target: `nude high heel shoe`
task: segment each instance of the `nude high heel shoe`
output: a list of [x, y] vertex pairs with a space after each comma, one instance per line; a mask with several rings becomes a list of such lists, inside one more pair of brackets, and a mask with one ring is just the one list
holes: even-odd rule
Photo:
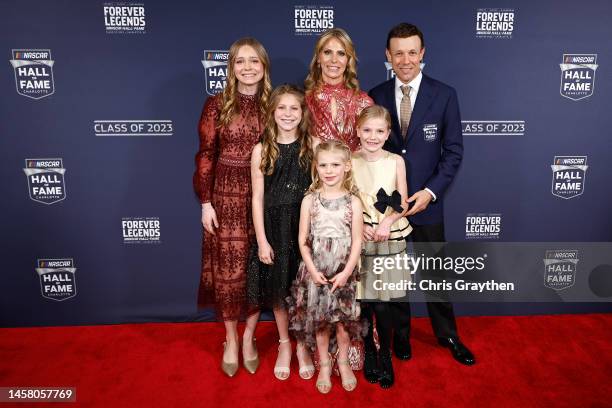
[[256, 340], [257, 339], [253, 338], [253, 346], [255, 350], [256, 354], [255, 358], [248, 360], [244, 357], [244, 350], [243, 353], [243, 364], [245, 368], [249, 373], [254, 374], [257, 370], [259, 366], [260, 362], [256, 345]]
[[[233, 377], [236, 373], [238, 369], [238, 362], [232, 363], [226, 363], [222, 356], [222, 358], [221, 367], [223, 372], [230, 377]], [[227, 347], [227, 342], [223, 342], [223, 345], [224, 353]]]

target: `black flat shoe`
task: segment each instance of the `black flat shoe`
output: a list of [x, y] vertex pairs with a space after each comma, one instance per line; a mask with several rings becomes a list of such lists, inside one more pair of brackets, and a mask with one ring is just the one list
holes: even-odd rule
[[380, 364], [380, 376], [379, 383], [381, 388], [386, 389], [390, 388], [394, 383], [394, 372], [392, 364], [391, 351], [389, 350], [379, 352]]
[[458, 338], [439, 338], [438, 341], [440, 345], [449, 349], [454, 359], [460, 363], [466, 365], [472, 365], [476, 364], [474, 355], [471, 352], [465, 345], [460, 342]]
[[408, 338], [402, 338], [394, 336], [393, 348], [396, 357], [400, 360], [407, 360], [411, 359], [412, 354], [411, 353], [411, 346]]
[[371, 383], [378, 383], [380, 374], [379, 370], [378, 355], [375, 349], [372, 351], [365, 351], [364, 356], [364, 376], [367, 381]]

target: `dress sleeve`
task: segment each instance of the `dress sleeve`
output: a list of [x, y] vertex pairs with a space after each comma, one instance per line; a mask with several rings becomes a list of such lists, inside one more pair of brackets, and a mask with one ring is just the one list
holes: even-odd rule
[[217, 158], [218, 136], [218, 130], [216, 129], [219, 113], [218, 98], [214, 96], [208, 98], [204, 105], [198, 126], [199, 136], [199, 149], [195, 157], [195, 165], [196, 169], [193, 176], [194, 189], [201, 203], [206, 203], [211, 202], [214, 182], [214, 171]]

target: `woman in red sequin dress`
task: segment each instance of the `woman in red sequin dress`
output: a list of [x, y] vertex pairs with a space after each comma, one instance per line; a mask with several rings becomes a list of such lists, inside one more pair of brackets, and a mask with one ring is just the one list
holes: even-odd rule
[[354, 151], [359, 150], [359, 139], [356, 135], [355, 123], [360, 112], [366, 107], [373, 105], [373, 100], [364, 92], [360, 90], [357, 78], [356, 65], [357, 58], [352, 40], [344, 30], [339, 28], [333, 28], [323, 33], [316, 43], [313, 56], [310, 65], [310, 71], [305, 81], [306, 101], [312, 116], [311, 135], [319, 137], [324, 141], [329, 140], [341, 140]]
[[251, 215], [250, 155], [254, 146], [259, 140], [263, 131], [263, 117], [271, 90], [269, 71], [269, 60], [265, 49], [256, 39], [244, 38], [235, 42], [230, 48], [227, 70], [227, 85], [223, 93], [208, 98], [204, 105], [199, 124], [200, 147], [195, 159], [194, 187], [202, 205], [202, 223], [204, 227], [202, 249], [202, 266], [198, 302], [200, 306], [215, 305], [218, 319], [224, 321], [226, 332], [222, 364], [223, 372], [232, 377], [238, 368], [239, 345], [237, 323], [240, 318], [248, 316], [243, 339], [242, 351], [246, 369], [252, 373], [257, 369], [258, 357], [253, 337], [253, 333], [258, 317], [255, 310], [246, 310], [246, 273], [250, 244], [255, 241]]

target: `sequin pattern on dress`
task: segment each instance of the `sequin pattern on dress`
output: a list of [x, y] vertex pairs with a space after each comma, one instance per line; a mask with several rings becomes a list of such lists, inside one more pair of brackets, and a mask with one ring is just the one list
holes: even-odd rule
[[296, 141], [289, 144], [279, 144], [279, 155], [275, 163], [274, 170], [271, 175], [264, 175], [264, 223], [266, 238], [274, 253], [274, 261], [272, 265], [267, 265], [260, 262], [258, 255], [258, 247], [256, 242], [252, 245], [247, 276], [247, 302], [255, 308], [278, 308], [287, 309], [286, 299], [292, 282], [295, 278], [301, 258], [298, 245], [299, 222], [301, 202], [311, 181], [309, 172], [310, 166], [302, 166], [299, 162], [300, 141]]
[[[306, 101], [312, 116], [311, 127], [310, 131], [312, 135], [320, 138], [324, 141], [333, 140], [339, 140], [345, 143], [354, 151], [359, 149], [360, 143], [356, 133], [356, 122], [357, 118], [363, 109], [369, 106], [373, 105], [373, 101], [365, 92], [361, 91], [356, 92], [348, 88], [343, 84], [335, 85], [323, 84], [306, 95]], [[335, 101], [336, 113], [335, 118], [332, 114], [332, 105]]]

